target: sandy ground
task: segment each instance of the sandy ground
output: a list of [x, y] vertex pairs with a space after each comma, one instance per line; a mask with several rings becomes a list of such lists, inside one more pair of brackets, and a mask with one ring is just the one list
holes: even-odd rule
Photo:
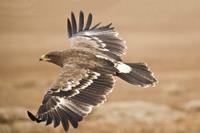
[[15, 0], [8, 1], [4, 0], [0, 0], [0, 103], [0, 133], [33, 132], [63, 132], [62, 128], [52, 129], [54, 128], [36, 124], [28, 120], [25, 112], [27, 109], [36, 110], [38, 107], [46, 90], [51, 83], [59, 75], [59, 68], [51, 64], [45, 63], [39, 63], [38, 58], [47, 51], [58, 50], [69, 48], [66, 30], [66, 19], [73, 10], [77, 15], [80, 10], [93, 13], [95, 18], [95, 22], [101, 21], [105, 24], [112, 22], [116, 29], [127, 42], [128, 49], [126, 55], [122, 58], [127, 62], [139, 62], [143, 61], [147, 62], [159, 80], [159, 84], [153, 88], [141, 88], [130, 85], [119, 79], [118, 78], [113, 93], [108, 96], [108, 101], [100, 107], [95, 109], [80, 125], [79, 129], [71, 129], [71, 133], [94, 133], [109, 133], [113, 132], [118, 133], [126, 132], [135, 133], [200, 133], [200, 85], [198, 84], [200, 80], [200, 16], [200, 1], [196, 0], [170, 0], [166, 1], [154, 0], [150, 1], [146, 0], [137, 1], [133, 0], [108, 0], [104, 2], [100, 1], [82, 1], [76, 0], [72, 1], [36, 0], [23, 0], [19, 1]]

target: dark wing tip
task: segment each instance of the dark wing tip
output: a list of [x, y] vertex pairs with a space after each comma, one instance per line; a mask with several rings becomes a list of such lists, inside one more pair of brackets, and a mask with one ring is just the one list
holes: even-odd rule
[[33, 122], [34, 120], [35, 122], [36, 118], [31, 112], [27, 111], [27, 113], [29, 117]]
[[93, 30], [97, 28], [101, 23], [100, 21], [99, 23], [98, 23], [89, 30]]
[[42, 120], [40, 120], [37, 118], [35, 118], [37, 117], [30, 112], [28, 110], [27, 113], [29, 117], [32, 121], [36, 121], [38, 123], [42, 122]]
[[109, 25], [98, 27], [100, 28], [96, 28], [99, 30], [113, 30], [115, 28], [110, 26], [112, 26], [112, 23], [107, 24]]
[[89, 30], [90, 27], [92, 23], [92, 14], [90, 12], [87, 19], [87, 22], [84, 30]]
[[72, 28], [71, 23], [69, 18], [67, 19], [67, 23], [68, 35], [70, 37], [72, 37]]
[[80, 10], [80, 14], [83, 14], [83, 12], [84, 11]]
[[111, 27], [112, 23], [109, 23], [109, 24], [104, 27], [107, 28], [111, 28], [110, 25]]
[[83, 11], [80, 11], [79, 18], [79, 32], [83, 30], [84, 24], [84, 15]]
[[77, 33], [77, 26], [75, 16], [73, 12], [71, 12], [71, 18], [72, 32], [73, 34]]

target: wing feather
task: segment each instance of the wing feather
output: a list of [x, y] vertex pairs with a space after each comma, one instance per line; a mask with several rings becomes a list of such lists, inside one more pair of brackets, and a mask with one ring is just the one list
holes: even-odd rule
[[112, 27], [112, 23], [110, 23], [104, 26], [105, 25], [101, 26], [100, 27], [101, 23], [98, 23], [91, 28], [92, 20], [93, 18], [91, 13], [89, 13], [86, 23], [85, 28], [84, 27], [84, 15], [82, 11], [81, 11], [79, 15], [79, 31], [78, 33], [76, 29], [76, 25], [77, 27], [76, 20], [73, 12], [71, 15], [71, 22], [68, 18], [68, 33], [70, 40], [72, 48], [86, 49], [89, 50], [93, 51], [100, 52], [108, 56], [117, 60], [121, 60], [120, 57], [121, 55], [125, 53], [126, 46], [124, 41], [120, 38], [118, 37], [118, 33], [114, 31], [114, 27]]
[[89, 13], [86, 25], [84, 29], [85, 30], [89, 30], [90, 27], [92, 23], [92, 15], [93, 14]]
[[93, 30], [97, 28], [101, 23], [100, 21], [99, 23], [98, 23], [89, 30]]
[[72, 37], [72, 29], [70, 19], [67, 19], [67, 23], [68, 35], [70, 37]]
[[[33, 115], [30, 111], [28, 114], [31, 120], [38, 122], [46, 122], [46, 126], [52, 123], [55, 128], [61, 124], [66, 132], [69, 128], [69, 121], [73, 127], [76, 128], [78, 127], [78, 122], [82, 120], [86, 116], [90, 113], [93, 107], [103, 103], [106, 99], [106, 95], [111, 91], [114, 83], [113, 80], [112, 75], [103, 73], [96, 72], [92, 70], [80, 68], [64, 68], [63, 72], [55, 82], [53, 83], [44, 97], [42, 104], [39, 108], [37, 114]], [[69, 89], [62, 89], [67, 88]]]
[[49, 112], [47, 118], [48, 116], [47, 122], [46, 120], [46, 125], [48, 125], [52, 123], [53, 118], [51, 117], [53, 117], [51, 112]]
[[[52, 110], [52, 114], [54, 123], [54, 128], [58, 126], [60, 123], [60, 118], [56, 110]], [[45, 116], [45, 118], [46, 118], [46, 117]]]
[[72, 27], [73, 28], [72, 33], [73, 34], [77, 33], [77, 26], [75, 17], [73, 12], [71, 12], [71, 15]]
[[58, 113], [60, 116], [61, 122], [63, 127], [65, 131], [67, 131], [69, 127], [69, 123], [68, 122], [69, 118], [66, 112], [63, 110], [59, 108], [57, 108]]
[[84, 24], [84, 15], [82, 11], [81, 10], [79, 17], [79, 32], [83, 30]]

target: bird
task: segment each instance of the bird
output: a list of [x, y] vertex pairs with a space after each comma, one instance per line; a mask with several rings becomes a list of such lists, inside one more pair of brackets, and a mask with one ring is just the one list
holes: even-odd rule
[[154, 86], [159, 81], [154, 76], [153, 72], [149, 68], [146, 63], [139, 62], [137, 63], [126, 63], [122, 61], [122, 56], [127, 48], [126, 43], [123, 39], [120, 38], [111, 23], [104, 25], [98, 23], [92, 27], [93, 14], [89, 13], [85, 19], [83, 11], [80, 11], [79, 15], [79, 19], [75, 19], [75, 14], [71, 11], [71, 18], [67, 18], [67, 25], [70, 48], [62, 51], [54, 51], [48, 52], [40, 57], [39, 60], [55, 64], [61, 68], [61, 72], [57, 79], [49, 86], [40, 106], [36, 114], [35, 114], [27, 110], [27, 114], [30, 119], [38, 123], [45, 122], [47, 126], [52, 123], [54, 128], [62, 124], [64, 131], [68, 131], [70, 126], [77, 128], [80, 122], [91, 112], [93, 108], [102, 104], [106, 101], [106, 96], [112, 92], [115, 82], [114, 77], [118, 77], [127, 82], [133, 85], [136, 85], [142, 87], [147, 87]]

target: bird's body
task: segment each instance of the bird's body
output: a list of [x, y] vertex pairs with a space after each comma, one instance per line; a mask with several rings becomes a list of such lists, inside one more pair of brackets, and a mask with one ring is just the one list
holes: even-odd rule
[[71, 49], [60, 51], [53, 51], [41, 56], [40, 60], [47, 61], [57, 65], [61, 67], [62, 71], [58, 78], [51, 85], [47, 91], [36, 115], [34, 115], [28, 111], [28, 115], [30, 119], [39, 123], [46, 121], [46, 125], [53, 123], [56, 128], [61, 122], [66, 132], [69, 129], [69, 121], [74, 128], [78, 127], [78, 122], [80, 121], [91, 112], [92, 108], [102, 103], [106, 100], [106, 96], [111, 92], [114, 84], [113, 76], [116, 76], [134, 85], [138, 85], [144, 87], [155, 85], [157, 81], [145, 63], [124, 63], [121, 58], [121, 55], [125, 53], [126, 46], [124, 41], [118, 37], [118, 34], [110, 24], [105, 26], [99, 27], [100, 23], [92, 27], [91, 28], [92, 16], [90, 13], [84, 26], [84, 16], [81, 10], [79, 18], [79, 26], [77, 26], [75, 17], [73, 13], [71, 15], [71, 22], [68, 18], [68, 33], [71, 44]]
[[95, 53], [91, 51], [86, 50], [74, 49], [69, 49], [71, 50], [62, 51], [65, 53], [66, 59], [64, 60], [64, 64], [67, 65], [71, 65], [69, 64], [76, 65], [77, 65], [87, 68], [87, 67], [92, 69], [96, 67], [96, 66], [107, 65], [107, 63], [108, 61], [104, 59], [100, 58], [99, 59], [97, 55], [104, 57], [106, 57], [106, 55], [99, 53]]

